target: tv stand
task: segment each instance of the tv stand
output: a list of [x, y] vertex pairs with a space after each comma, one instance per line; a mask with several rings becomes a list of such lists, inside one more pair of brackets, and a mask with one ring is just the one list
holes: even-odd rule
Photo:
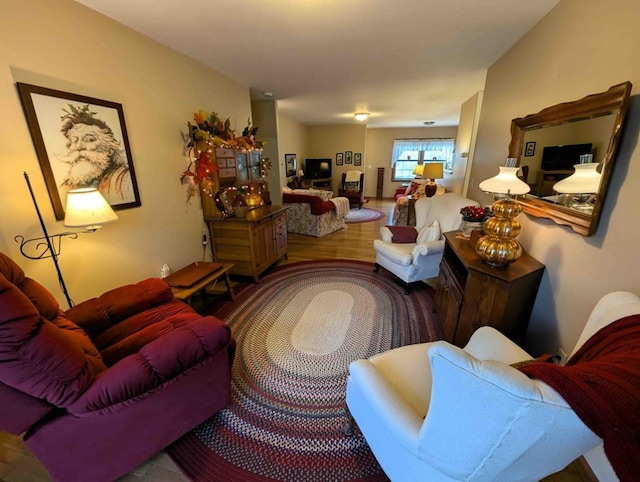
[[303, 187], [307, 189], [314, 189], [332, 191], [331, 182], [332, 178], [328, 178], [312, 179], [304, 179], [302, 182]]

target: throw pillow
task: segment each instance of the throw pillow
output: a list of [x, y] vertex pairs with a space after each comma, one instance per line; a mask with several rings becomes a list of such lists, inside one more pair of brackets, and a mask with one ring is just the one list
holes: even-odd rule
[[423, 227], [418, 234], [416, 242], [419, 244], [435, 241], [441, 239], [441, 229], [438, 220], [435, 220], [431, 225]]
[[418, 235], [417, 231], [414, 227], [410, 226], [385, 226], [392, 232], [392, 236], [391, 243], [415, 243]]

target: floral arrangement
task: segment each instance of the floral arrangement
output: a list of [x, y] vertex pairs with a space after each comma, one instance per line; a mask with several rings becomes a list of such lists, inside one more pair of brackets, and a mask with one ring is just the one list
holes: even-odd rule
[[247, 126], [243, 129], [242, 136], [236, 137], [229, 118], [223, 120], [216, 112], [207, 113], [204, 109], [194, 113], [194, 122], [187, 122], [188, 132], [183, 135], [188, 150], [189, 164], [187, 168], [181, 175], [181, 183], [188, 186], [188, 202], [198, 191], [200, 186], [210, 180], [210, 175], [219, 169], [212, 156], [213, 148], [218, 147], [223, 147], [246, 150], [262, 149], [265, 141], [260, 141], [255, 137], [259, 128], [252, 126], [251, 119], [247, 120]]
[[492, 215], [490, 208], [486, 207], [470, 206], [464, 206], [460, 211], [463, 220], [469, 222], [483, 222], [487, 219]]

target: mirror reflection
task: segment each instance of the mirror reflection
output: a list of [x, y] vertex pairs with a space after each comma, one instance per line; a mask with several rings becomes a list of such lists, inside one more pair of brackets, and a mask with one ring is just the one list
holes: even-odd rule
[[[529, 194], [542, 200], [587, 213], [592, 214], [598, 191], [600, 187], [601, 173], [608, 146], [613, 130], [616, 117], [612, 114], [604, 116], [526, 131], [523, 139], [524, 147], [520, 162], [524, 179], [532, 189]], [[560, 183], [560, 181], [575, 177], [577, 164], [590, 164], [586, 170], [593, 173], [591, 184], [583, 183], [582, 188], [570, 186], [570, 180]], [[589, 192], [577, 192], [576, 189]]]
[[595, 232], [609, 182], [619, 138], [629, 102], [631, 83], [627, 82], [610, 87], [607, 91], [590, 95], [579, 100], [555, 105], [525, 117], [513, 119], [511, 127], [512, 138], [509, 148], [509, 157], [518, 159], [522, 178], [531, 188], [531, 192], [520, 199], [523, 211], [532, 216], [549, 218], [557, 223], [570, 226], [575, 232], [588, 236]]

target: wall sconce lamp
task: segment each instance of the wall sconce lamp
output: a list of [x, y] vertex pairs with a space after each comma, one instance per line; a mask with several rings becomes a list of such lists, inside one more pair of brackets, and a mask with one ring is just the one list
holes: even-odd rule
[[60, 286], [71, 309], [73, 303], [68, 293], [57, 259], [60, 254], [62, 238], [67, 237], [73, 239], [77, 238], [78, 234], [94, 232], [103, 225], [117, 220], [118, 216], [96, 188], [85, 188], [68, 191], [65, 214], [64, 226], [75, 228], [85, 228], [81, 231], [69, 231], [53, 235], [49, 235], [40, 212], [28, 175], [25, 171], [24, 175], [43, 233], [42, 237], [27, 239], [20, 235], [15, 236], [15, 240], [20, 246], [20, 253], [27, 258], [35, 260], [39, 259], [52, 258], [56, 269]]
[[521, 226], [516, 218], [521, 212], [520, 204], [511, 198], [511, 196], [527, 194], [530, 190], [530, 186], [518, 178], [516, 174], [520, 168], [514, 166], [515, 162], [511, 159], [507, 159], [507, 165], [499, 168], [499, 174], [480, 183], [479, 188], [486, 192], [493, 193], [495, 201], [492, 206], [493, 216], [486, 220], [484, 224], [485, 235], [479, 239], [475, 247], [475, 251], [484, 262], [495, 268], [503, 268], [521, 257], [523, 250], [519, 242], [515, 238], [520, 234]]
[[585, 212], [592, 212], [596, 195], [599, 189], [601, 178], [601, 173], [597, 171], [599, 164], [592, 162], [592, 154], [580, 155], [580, 163], [574, 165], [575, 171], [573, 174], [555, 184], [552, 188], [558, 193], [568, 195], [568, 202], [567, 206]]
[[358, 113], [354, 114], [356, 120], [363, 122], [367, 120], [370, 114], [362, 112], [363, 113]]
[[425, 184], [425, 197], [431, 197], [435, 195], [437, 190], [437, 185], [434, 179], [442, 179], [444, 175], [443, 167], [443, 163], [439, 162], [428, 162], [423, 164], [424, 168], [421, 176], [429, 180]]

